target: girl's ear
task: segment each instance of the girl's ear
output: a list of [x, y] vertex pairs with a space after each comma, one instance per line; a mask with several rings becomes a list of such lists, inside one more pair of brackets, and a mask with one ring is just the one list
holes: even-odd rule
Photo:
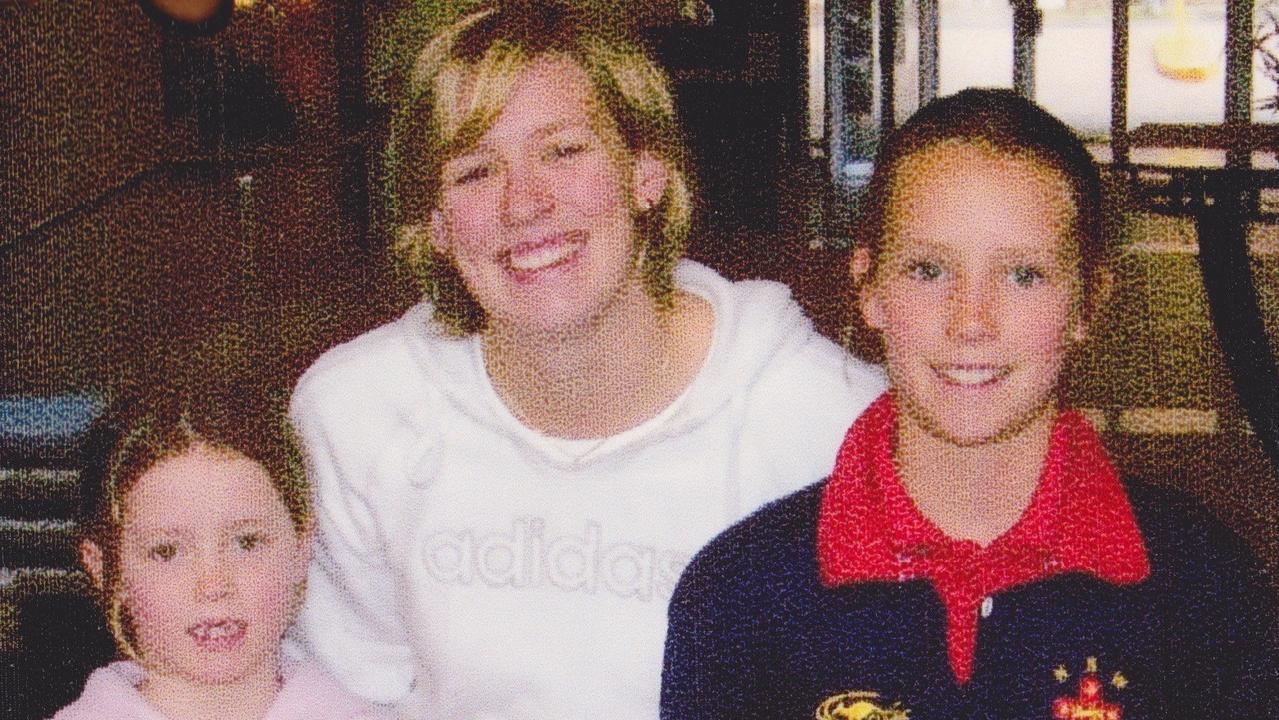
[[[1088, 298], [1081, 298], [1080, 306], [1076, 311], [1068, 330], [1068, 338], [1073, 343], [1081, 343], [1089, 337], [1090, 328], [1106, 307], [1113, 288], [1113, 275], [1108, 269], [1102, 269], [1097, 272]], [[1083, 306], [1087, 308], [1086, 313]]]
[[646, 212], [656, 206], [660, 201], [665, 193], [669, 179], [669, 169], [666, 162], [650, 151], [641, 151], [634, 160], [634, 167], [633, 204], [642, 212]]
[[97, 588], [101, 590], [104, 586], [104, 554], [101, 547], [95, 542], [85, 539], [79, 543], [79, 554], [81, 563]]
[[873, 329], [879, 330], [883, 329], [886, 319], [882, 299], [877, 287], [870, 282], [870, 254], [866, 248], [857, 248], [853, 253], [850, 260], [850, 272], [855, 290], [857, 306], [866, 325]]

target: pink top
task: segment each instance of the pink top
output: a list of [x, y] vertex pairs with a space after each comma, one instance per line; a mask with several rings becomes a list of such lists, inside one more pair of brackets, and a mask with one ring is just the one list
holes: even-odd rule
[[[263, 720], [377, 720], [390, 717], [389, 713], [347, 692], [317, 665], [307, 663], [295, 664], [286, 662], [282, 667], [283, 681], [279, 694]], [[136, 688], [146, 673], [139, 664], [128, 661], [118, 661], [95, 670], [88, 679], [80, 697], [54, 715], [53, 720], [169, 720], [145, 700]]]

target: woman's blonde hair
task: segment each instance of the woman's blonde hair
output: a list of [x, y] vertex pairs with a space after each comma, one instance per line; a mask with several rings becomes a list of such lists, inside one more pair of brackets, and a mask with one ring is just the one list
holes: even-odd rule
[[246, 457], [264, 467], [299, 536], [310, 527], [311, 507], [303, 453], [285, 413], [283, 398], [263, 388], [231, 383], [216, 388], [203, 383], [198, 387], [147, 391], [143, 397], [118, 399], [89, 435], [86, 464], [81, 483], [80, 538], [94, 543], [102, 551], [99, 597], [110, 630], [123, 655], [141, 661], [132, 624], [123, 602], [120, 566], [121, 537], [126, 515], [125, 499], [139, 478], [162, 461], [182, 455], [197, 446]]
[[457, 334], [470, 334], [484, 329], [488, 318], [449, 259], [432, 248], [426, 229], [431, 211], [438, 206], [443, 163], [472, 147], [500, 115], [519, 76], [534, 60], [548, 55], [567, 58], [582, 68], [589, 80], [596, 100], [631, 154], [648, 152], [666, 164], [668, 179], [662, 199], [636, 217], [637, 242], [645, 286], [659, 307], [669, 307], [674, 295], [673, 273], [684, 247], [693, 214], [694, 197], [688, 170], [687, 151], [678, 125], [668, 76], [632, 36], [606, 14], [560, 0], [516, 0], [485, 7], [468, 14], [437, 33], [416, 57], [404, 99], [394, 114], [386, 155], [388, 208], [392, 226], [398, 229], [394, 250], [433, 303], [436, 319]]

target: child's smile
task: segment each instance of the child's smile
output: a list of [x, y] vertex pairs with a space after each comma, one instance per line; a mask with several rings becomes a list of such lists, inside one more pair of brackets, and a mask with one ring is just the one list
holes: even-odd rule
[[1083, 328], [1075, 309], [1080, 283], [1076, 246], [1072, 239], [1073, 205], [1065, 179], [1030, 158], [997, 154], [985, 146], [949, 142], [922, 150], [902, 162], [890, 190], [884, 249], [874, 279], [860, 301], [868, 323], [882, 333], [892, 382], [902, 406], [905, 423], [958, 445], [975, 445], [1009, 437], [1055, 406], [1054, 391], [1070, 341], [1082, 336]]

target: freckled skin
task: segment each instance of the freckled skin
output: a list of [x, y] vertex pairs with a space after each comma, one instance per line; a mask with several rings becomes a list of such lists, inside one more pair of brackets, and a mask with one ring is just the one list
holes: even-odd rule
[[885, 247], [861, 304], [865, 319], [883, 336], [890, 375], [904, 409], [903, 423], [954, 445], [969, 446], [1007, 439], [1034, 423], [1051, 422], [1057, 382], [1070, 341], [1083, 338], [1083, 323], [1074, 313], [1080, 282], [1076, 246], [1071, 235], [1072, 207], [1065, 179], [1033, 162], [970, 145], [948, 144], [925, 150], [902, 163], [891, 191]]
[[[534, 61], [523, 73], [502, 112], [473, 149], [445, 164], [440, 207], [432, 216], [432, 242], [454, 260], [467, 285], [494, 322], [548, 329], [587, 320], [604, 312], [611, 302], [650, 303], [638, 277], [631, 209], [646, 200], [630, 189], [638, 160], [629, 159], [614, 128], [605, 125], [584, 70], [567, 59], [548, 56]], [[564, 263], [550, 269], [540, 266], [563, 255]], [[519, 266], [538, 268], [520, 274]]]

